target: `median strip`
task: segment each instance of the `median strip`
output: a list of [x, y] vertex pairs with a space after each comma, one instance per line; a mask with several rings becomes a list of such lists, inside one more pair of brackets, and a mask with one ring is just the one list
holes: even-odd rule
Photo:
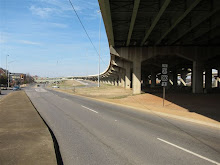
[[200, 158], [208, 161], [215, 164], [220, 165], [220, 163], [217, 162], [205, 157], [191, 151], [186, 149], [174, 144], [160, 138], [156, 138], [159, 140], [165, 143], [175, 147], [179, 149], [189, 153]]

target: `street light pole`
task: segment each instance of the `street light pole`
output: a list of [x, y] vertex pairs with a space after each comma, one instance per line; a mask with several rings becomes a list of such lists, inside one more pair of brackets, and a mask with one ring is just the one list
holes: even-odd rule
[[[56, 67], [56, 71], [57, 71], [57, 67], [58, 67], [58, 61], [57, 61], [57, 67]], [[56, 77], [56, 87], [57, 87], [57, 77]], [[57, 76], [57, 75], [56, 75]]]
[[8, 65], [7, 58], [9, 55], [6, 55], [6, 70], [7, 81], [7, 85], [6, 89], [9, 88], [9, 78], [8, 74], [9, 76], [9, 71], [7, 69], [8, 69], [7, 65], [8, 67], [7, 63]]
[[[9, 89], [10, 77], [10, 72], [8, 71], [8, 87]], [[10, 65], [9, 64], [15, 62], [17, 60], [12, 61], [8, 62], [8, 66], [7, 64], [8, 67], [8, 70], [9, 70]]]
[[9, 78], [10, 74], [8, 70], [8, 89], [9, 87]]
[[101, 40], [101, 10], [99, 11], [100, 13], [100, 18], [99, 31], [99, 58], [98, 71], [98, 87], [100, 87], [100, 58], [101, 48], [100, 44]]

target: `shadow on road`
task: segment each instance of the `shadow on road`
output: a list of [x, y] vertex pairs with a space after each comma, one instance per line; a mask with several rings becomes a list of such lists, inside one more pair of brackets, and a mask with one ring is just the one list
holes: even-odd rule
[[[166, 92], [166, 100], [167, 100], [186, 109], [190, 112], [194, 112], [210, 118], [217, 121], [220, 121], [220, 94], [218, 90], [219, 89], [214, 89], [213, 93], [207, 94], [192, 94], [190, 89], [188, 88], [181, 88], [177, 89], [167, 89]], [[154, 88], [145, 88], [142, 90], [146, 93], [149, 93], [162, 98], [162, 89], [161, 87], [158, 87]]]

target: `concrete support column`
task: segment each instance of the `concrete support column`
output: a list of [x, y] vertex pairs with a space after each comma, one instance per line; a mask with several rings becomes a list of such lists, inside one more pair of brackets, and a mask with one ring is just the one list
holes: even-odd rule
[[168, 72], [168, 76], [169, 80], [167, 86], [167, 88], [171, 88], [173, 85], [173, 73]]
[[122, 77], [121, 73], [119, 73], [118, 84], [118, 86], [121, 86], [122, 83], [121, 82]]
[[197, 61], [193, 61], [193, 81], [192, 92], [195, 93], [203, 93], [203, 67], [201, 62]]
[[187, 71], [182, 71], [181, 73], [181, 77], [182, 81], [181, 82], [181, 86], [186, 86], [186, 83]]
[[210, 68], [206, 68], [205, 73], [205, 86], [206, 92], [210, 92], [212, 89], [212, 69]]
[[142, 86], [145, 87], [146, 85], [146, 78], [147, 78], [146, 74], [142, 74], [141, 78], [142, 80]]
[[118, 86], [118, 77], [115, 77], [115, 81], [114, 85], [117, 86]]
[[109, 84], [113, 85], [112, 84], [112, 78], [109, 78]]
[[125, 73], [123, 71], [121, 74], [121, 87], [123, 87], [124, 89], [125, 85]]
[[148, 86], [149, 85], [149, 81], [148, 74], [145, 79], [145, 85]]
[[130, 89], [131, 85], [131, 68], [130, 63], [126, 63], [125, 66], [125, 87], [126, 89]]
[[114, 87], [114, 78], [111, 78], [111, 83]]
[[178, 77], [177, 72], [175, 68], [172, 73], [173, 74], [172, 78], [173, 78], [172, 82], [173, 80], [173, 86], [174, 88], [177, 87], [177, 75]]
[[156, 86], [156, 73], [153, 71], [151, 71], [151, 85], [150, 86], [151, 88]]
[[133, 94], [140, 94], [141, 92], [141, 59], [140, 54], [137, 54], [140, 52], [136, 52], [138, 53], [134, 54], [133, 65], [132, 83]]
[[220, 87], [220, 68], [218, 68], [218, 72], [217, 83], [219, 89]]

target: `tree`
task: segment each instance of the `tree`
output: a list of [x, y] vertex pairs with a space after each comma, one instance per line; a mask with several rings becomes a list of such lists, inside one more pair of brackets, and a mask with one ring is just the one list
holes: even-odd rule
[[26, 78], [24, 82], [24, 83], [29, 84], [34, 82], [34, 80], [32, 76], [28, 73], [26, 74]]
[[7, 76], [4, 74], [0, 76], [0, 84], [5, 85], [7, 85]]

